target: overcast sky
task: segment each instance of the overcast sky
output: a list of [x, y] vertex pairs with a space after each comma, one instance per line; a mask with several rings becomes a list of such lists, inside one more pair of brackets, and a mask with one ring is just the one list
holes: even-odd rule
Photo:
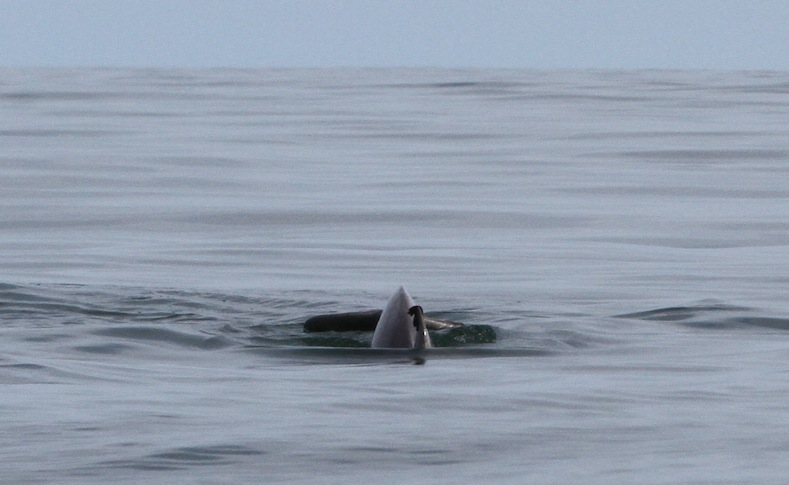
[[545, 0], [541, 1], [519, 0], [281, 0], [0, 0], [0, 66], [122, 66], [247, 67], [421, 66], [531, 68], [665, 68], [764, 69], [789, 70], [789, 0]]

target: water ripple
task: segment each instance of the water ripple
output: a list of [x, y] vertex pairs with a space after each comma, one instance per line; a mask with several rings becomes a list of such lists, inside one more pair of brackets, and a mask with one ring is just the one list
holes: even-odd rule
[[204, 446], [182, 447], [155, 453], [134, 459], [112, 460], [101, 462], [99, 466], [114, 468], [129, 468], [137, 470], [154, 471], [166, 471], [184, 469], [199, 466], [227, 465], [239, 461], [239, 457], [264, 455], [264, 451], [238, 445], [215, 445], [213, 446]]
[[683, 326], [704, 329], [741, 329], [766, 328], [780, 330], [789, 330], [789, 318], [755, 315], [755, 310], [750, 308], [719, 303], [692, 305], [661, 308], [628, 314], [618, 315], [619, 318], [636, 319], [676, 323]]

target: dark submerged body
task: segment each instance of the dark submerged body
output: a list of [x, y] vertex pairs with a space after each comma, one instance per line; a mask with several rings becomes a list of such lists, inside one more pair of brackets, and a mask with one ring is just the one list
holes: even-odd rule
[[[306, 320], [303, 327], [305, 332], [351, 331], [374, 331], [381, 314], [383, 310], [369, 310], [367, 311], [317, 315]], [[438, 330], [458, 328], [463, 327], [463, 323], [431, 318], [424, 315], [424, 321], [425, 325], [428, 330]]]

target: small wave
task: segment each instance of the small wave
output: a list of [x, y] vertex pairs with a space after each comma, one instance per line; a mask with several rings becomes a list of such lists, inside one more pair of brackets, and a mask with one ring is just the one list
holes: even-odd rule
[[51, 129], [17, 129], [15, 130], [0, 130], [0, 137], [13, 138], [28, 137], [45, 138], [52, 138], [75, 137], [79, 138], [108, 136], [120, 134], [118, 132], [103, 130], [89, 130]]
[[655, 309], [631, 313], [616, 315], [617, 318], [624, 318], [648, 320], [663, 321], [682, 321], [690, 319], [702, 314], [725, 313], [737, 311], [746, 311], [750, 308], [713, 303], [715, 304], [704, 304], [693, 306], [675, 306]]
[[80, 352], [95, 354], [116, 355], [132, 349], [132, 346], [126, 344], [111, 342], [113, 343], [95, 344], [73, 346], [73, 350]]
[[76, 285], [22, 286], [3, 283], [0, 287], [0, 317], [6, 325], [20, 324], [26, 326], [35, 321], [55, 326], [67, 323], [135, 323], [147, 324], [166, 323], [189, 324], [219, 323], [230, 321], [259, 321], [279, 317], [285, 314], [282, 309], [303, 307], [305, 303], [299, 300], [289, 301], [278, 299], [252, 298], [247, 296], [135, 288], [118, 288], [100, 289]]
[[618, 318], [636, 319], [654, 321], [669, 322], [692, 328], [709, 329], [765, 328], [781, 330], [789, 330], [789, 318], [772, 317], [753, 315], [757, 310], [746, 307], [714, 303], [715, 304], [701, 304], [693, 306], [680, 306], [661, 308], [639, 312], [617, 315]]
[[103, 377], [92, 376], [89, 374], [78, 372], [53, 366], [27, 362], [18, 362], [7, 364], [0, 364], [0, 384], [24, 384], [32, 383], [41, 384], [43, 383], [50, 384], [66, 382], [82, 382], [89, 380], [103, 379]]
[[211, 336], [207, 337], [173, 330], [168, 328], [135, 326], [122, 326], [96, 330], [92, 334], [100, 336], [107, 336], [121, 339], [142, 340], [168, 343], [184, 347], [190, 347], [208, 350], [222, 348], [231, 345], [227, 340], [220, 336]]
[[667, 149], [636, 151], [626, 151], [610, 154], [616, 156], [628, 158], [635, 158], [647, 160], [662, 161], [710, 161], [725, 162], [749, 160], [776, 160], [781, 161], [786, 159], [789, 154], [789, 151], [783, 150], [752, 148], [746, 149]]
[[179, 447], [151, 454], [135, 459], [112, 460], [100, 462], [98, 466], [114, 468], [126, 468], [149, 471], [167, 471], [184, 469], [199, 466], [227, 465], [239, 461], [239, 457], [263, 455], [264, 451], [238, 445], [216, 445], [210, 446]]
[[341, 364], [362, 365], [401, 364], [411, 364], [420, 365], [432, 360], [459, 360], [483, 358], [519, 358], [542, 357], [556, 355], [555, 351], [542, 348], [531, 347], [509, 348], [487, 347], [436, 347], [429, 349], [373, 349], [369, 347], [364, 348], [310, 347], [282, 348], [268, 347], [252, 347], [247, 350], [256, 354], [280, 359], [303, 365]]
[[742, 317], [736, 317], [728, 320], [728, 323], [734, 326], [751, 327], [758, 327], [782, 330], [789, 330], [789, 318], [760, 317], [758, 316], [752, 317], [744, 316]]

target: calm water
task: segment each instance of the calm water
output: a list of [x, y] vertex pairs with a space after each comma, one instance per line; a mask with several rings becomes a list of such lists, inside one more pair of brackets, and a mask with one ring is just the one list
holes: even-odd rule
[[[784, 483], [789, 464], [789, 72], [371, 70], [3, 70], [0, 76], [0, 480], [4, 483], [515, 483]], [[371, 334], [304, 334], [300, 325], [310, 314], [380, 308], [401, 283], [429, 313], [495, 331], [495, 340], [472, 333], [434, 336], [441, 347], [418, 353], [365, 349]]]

